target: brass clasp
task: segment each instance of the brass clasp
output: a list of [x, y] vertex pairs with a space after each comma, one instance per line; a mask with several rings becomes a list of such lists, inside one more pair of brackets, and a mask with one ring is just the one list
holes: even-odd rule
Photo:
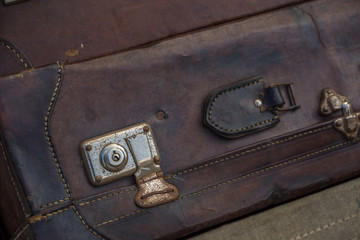
[[341, 95], [337, 93], [331, 88], [327, 88], [322, 91], [319, 111], [321, 115], [328, 115], [341, 109], [342, 111], [343, 117], [337, 118], [334, 122], [334, 127], [339, 131], [345, 135], [350, 141], [356, 138], [359, 130], [360, 124], [360, 113], [353, 113], [352, 107], [347, 97]]

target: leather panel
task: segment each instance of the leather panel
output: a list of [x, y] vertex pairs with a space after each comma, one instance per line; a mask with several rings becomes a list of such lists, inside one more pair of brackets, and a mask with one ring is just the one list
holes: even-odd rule
[[[60, 60], [68, 63], [81, 61], [109, 54], [142, 45], [151, 43], [162, 39], [235, 19], [246, 17], [304, 1], [305, 0], [274, 0], [270, 1], [250, 0], [151, 0], [141, 0], [133, 1], [125, 0], [111, 1], [81, 0], [61, 1], [38, 0], [28, 1], [8, 7], [0, 5], [0, 36], [16, 44], [29, 58], [35, 67], [43, 66]], [[9, 74], [17, 70], [11, 69], [5, 74]]]
[[[354, 73], [359, 63], [359, 52], [354, 45], [340, 45], [327, 49], [320, 44], [316, 27], [310, 17], [296, 7], [268, 14], [164, 42], [152, 47], [132, 51], [82, 63], [65, 66], [65, 78], [53, 116], [53, 138], [66, 173], [72, 188], [75, 200], [79, 200], [121, 187], [134, 184], [133, 176], [102, 187], [92, 187], [87, 180], [78, 149], [78, 145], [85, 139], [140, 122], [147, 122], [152, 126], [162, 158], [162, 169], [164, 173], [173, 172], [196, 165], [211, 157], [266, 139], [311, 126], [335, 117], [322, 117], [318, 115], [318, 103], [321, 90], [328, 85], [353, 99], [360, 99], [358, 75]], [[295, 93], [298, 97], [298, 104], [302, 106], [298, 111], [281, 113], [281, 126], [273, 128], [232, 141], [216, 136], [203, 126], [201, 109], [207, 96], [216, 86], [220, 87], [256, 75], [262, 75], [269, 85], [287, 79], [293, 80]], [[338, 13], [336, 24], [345, 24], [349, 15], [360, 22], [356, 9], [360, 7], [357, 1], [345, 1], [346, 14]], [[344, 75], [352, 73], [351, 81], [335, 76], [333, 71], [342, 71]], [[344, 29], [343, 37], [360, 39], [359, 35]], [[161, 109], [168, 115], [167, 119], [157, 120], [156, 113]], [[340, 68], [334, 61], [334, 49], [338, 50], [335, 58], [348, 63]], [[360, 109], [360, 101], [352, 101], [355, 110]], [[329, 4], [326, 0], [311, 4]], [[317, 13], [319, 19], [323, 13]]]
[[33, 212], [35, 212], [64, 203], [68, 197], [63, 181], [59, 174], [59, 169], [49, 148], [49, 144], [46, 138], [44, 117], [47, 115], [49, 104], [53, 96], [53, 92], [58, 81], [58, 66], [55, 64], [40, 69], [22, 72], [20, 74], [7, 76], [0, 79], [0, 125], [2, 129], [3, 136], [6, 141], [10, 161], [14, 162], [16, 172], [24, 189], [26, 197], [30, 205]]

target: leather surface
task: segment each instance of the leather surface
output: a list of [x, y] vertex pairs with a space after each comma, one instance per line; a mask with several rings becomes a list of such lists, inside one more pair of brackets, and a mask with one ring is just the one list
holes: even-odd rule
[[2, 144], [0, 142], [0, 188], [2, 192], [0, 204], [0, 217], [1, 221], [0, 224], [2, 225], [0, 229], [3, 239], [9, 239], [16, 231], [21, 224], [26, 221], [26, 216], [30, 216], [26, 204], [22, 201], [23, 196], [18, 187], [18, 183], [17, 179], [15, 179], [13, 174], [12, 174], [10, 166], [7, 160], [6, 154]]
[[266, 129], [280, 122], [280, 120], [275, 111], [267, 110], [261, 112], [260, 108], [255, 106], [254, 102], [258, 99], [262, 99], [261, 96], [264, 95], [265, 89], [265, 84], [262, 78], [253, 78], [255, 79], [245, 80], [217, 90], [211, 94], [205, 103], [204, 120], [204, 124], [208, 126], [213, 131], [221, 136], [229, 138], [235, 138], [243, 136]]
[[[40, 240], [72, 233], [78, 239], [88, 239], [90, 235], [100, 238], [123, 239], [173, 238], [183, 236], [218, 223], [296, 198], [334, 184], [360, 175], [359, 140], [348, 141], [332, 127], [331, 119], [336, 116], [322, 117], [318, 116], [318, 104], [321, 90], [328, 86], [349, 97], [355, 110], [360, 110], [359, 52], [360, 32], [359, 0], [330, 1], [322, 0], [271, 12], [158, 43], [148, 47], [66, 66], [60, 79], [61, 66], [53, 65], [26, 72], [22, 74], [0, 78], [0, 120], [9, 151], [34, 214], [30, 219], [32, 227]], [[161, 167], [168, 181], [178, 187], [180, 194], [178, 201], [147, 209], [139, 209], [134, 202], [135, 188], [133, 176], [101, 187], [93, 187], [87, 180], [78, 147], [83, 140], [139, 122], [146, 122], [151, 125], [162, 157]], [[208, 94], [213, 90], [237, 81], [262, 75], [268, 84], [292, 80], [301, 109], [281, 115], [281, 125], [237, 140], [224, 139], [210, 132], [202, 123], [202, 108]], [[161, 120], [155, 116], [160, 109], [169, 117]], [[15, 97], [18, 92], [22, 94], [21, 98]], [[70, 198], [65, 188], [71, 191]], [[47, 205], [48, 200], [55, 204]]]
[[[139, 0], [133, 1], [125, 0], [115, 1], [107, 0], [103, 1], [89, 0], [69, 0], [61, 1], [38, 0], [29, 1], [6, 7], [0, 4], [0, 35], [20, 48], [28, 57], [35, 67], [44, 66], [59, 60], [69, 63], [106, 55], [145, 44], [151, 43], [164, 38], [210, 26], [235, 19], [242, 18], [281, 7], [301, 2], [304, 0], [274, 0], [270, 1], [250, 0], [151, 0]], [[0, 70], [0, 76], [17, 72], [18, 68], [12, 68]]]

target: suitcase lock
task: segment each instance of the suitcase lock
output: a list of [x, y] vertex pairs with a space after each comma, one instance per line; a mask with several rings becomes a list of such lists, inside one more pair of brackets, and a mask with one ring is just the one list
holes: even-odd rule
[[80, 144], [80, 151], [89, 181], [93, 185], [100, 186], [131, 175], [135, 176], [138, 191], [135, 197], [135, 203], [141, 207], [151, 207], [178, 199], [179, 192], [176, 187], [165, 180], [160, 167], [160, 157], [153, 133], [149, 125], [145, 123], [138, 124], [93, 138], [86, 140]]

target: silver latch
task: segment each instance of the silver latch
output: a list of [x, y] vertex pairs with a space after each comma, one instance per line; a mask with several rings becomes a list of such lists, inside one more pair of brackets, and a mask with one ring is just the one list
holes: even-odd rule
[[91, 184], [96, 186], [100, 186], [131, 175], [135, 176], [138, 192], [135, 197], [136, 204], [141, 207], [151, 207], [178, 199], [179, 192], [176, 187], [165, 180], [160, 167], [160, 157], [153, 133], [149, 125], [145, 123], [138, 124], [93, 138], [86, 140], [80, 144], [80, 149], [88, 178]]
[[327, 88], [322, 91], [321, 97], [320, 108], [319, 110], [321, 115], [328, 115], [341, 109], [344, 117], [337, 118], [334, 122], [334, 126], [337, 130], [341, 132], [350, 140], [356, 139], [359, 130], [360, 124], [360, 113], [353, 113], [352, 107], [348, 99], [348, 98], [337, 93], [331, 88]]

